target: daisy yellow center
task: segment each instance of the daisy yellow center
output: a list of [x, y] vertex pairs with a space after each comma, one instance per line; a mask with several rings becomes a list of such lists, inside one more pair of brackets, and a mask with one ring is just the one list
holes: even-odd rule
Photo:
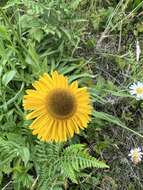
[[139, 153], [138, 150], [134, 150], [133, 155], [134, 158], [138, 158], [139, 157]]
[[139, 150], [134, 150], [133, 155], [132, 153], [132, 158], [134, 163], [138, 163], [140, 161], [141, 155], [138, 151]]
[[138, 87], [136, 90], [137, 94], [143, 94], [143, 87]]
[[66, 90], [62, 89], [57, 89], [50, 93], [50, 95], [48, 97], [48, 101], [47, 106], [49, 113], [53, 116], [58, 119], [65, 119], [70, 117], [75, 113], [76, 109], [76, 100], [73, 94], [70, 92]]

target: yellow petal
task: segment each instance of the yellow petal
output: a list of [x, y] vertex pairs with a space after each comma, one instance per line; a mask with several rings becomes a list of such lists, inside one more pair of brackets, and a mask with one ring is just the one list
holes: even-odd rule
[[67, 128], [69, 135], [70, 138], [73, 137], [74, 133], [74, 128], [71, 126], [69, 121], [67, 121]]
[[72, 82], [72, 84], [70, 85], [70, 89], [73, 90], [77, 90], [78, 86], [78, 85], [77, 81], [76, 81]]
[[33, 129], [36, 129], [44, 125], [49, 119], [47, 116], [47, 114], [40, 116], [35, 119], [29, 127], [29, 128]]
[[63, 138], [63, 132], [62, 128], [63, 122], [58, 122], [57, 132], [58, 136], [58, 141], [63, 141], [64, 136]]
[[36, 117], [38, 117], [42, 115], [45, 115], [47, 113], [46, 110], [42, 107], [28, 114], [26, 117], [27, 120], [32, 119]]

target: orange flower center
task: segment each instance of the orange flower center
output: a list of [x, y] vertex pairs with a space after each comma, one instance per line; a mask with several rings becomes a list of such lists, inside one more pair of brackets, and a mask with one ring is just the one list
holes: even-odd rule
[[48, 98], [48, 102], [47, 105], [49, 113], [51, 113], [52, 116], [58, 119], [65, 119], [71, 117], [75, 112], [77, 106], [76, 101], [76, 100], [73, 94], [70, 94], [72, 93], [64, 89], [57, 89], [55, 90], [49, 94]]

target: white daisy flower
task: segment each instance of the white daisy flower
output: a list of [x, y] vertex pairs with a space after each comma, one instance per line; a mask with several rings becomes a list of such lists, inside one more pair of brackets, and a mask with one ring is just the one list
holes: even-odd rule
[[129, 88], [130, 90], [130, 94], [134, 96], [136, 96], [134, 97], [138, 100], [143, 100], [143, 83], [138, 81], [137, 83], [133, 83]]
[[142, 159], [142, 157], [143, 153], [140, 147], [132, 149], [131, 149], [129, 154], [127, 155], [131, 157], [131, 161], [135, 164], [138, 164]]

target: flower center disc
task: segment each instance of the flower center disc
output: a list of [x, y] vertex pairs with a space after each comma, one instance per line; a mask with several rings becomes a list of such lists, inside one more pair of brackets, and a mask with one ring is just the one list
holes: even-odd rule
[[136, 90], [137, 94], [143, 94], [143, 87], [138, 87]]
[[71, 94], [72, 93], [66, 90], [58, 89], [52, 92], [51, 93], [48, 98], [48, 110], [51, 114], [53, 116], [56, 118], [61, 119], [69, 118], [70, 117], [75, 113], [76, 107], [76, 101], [75, 97]]

